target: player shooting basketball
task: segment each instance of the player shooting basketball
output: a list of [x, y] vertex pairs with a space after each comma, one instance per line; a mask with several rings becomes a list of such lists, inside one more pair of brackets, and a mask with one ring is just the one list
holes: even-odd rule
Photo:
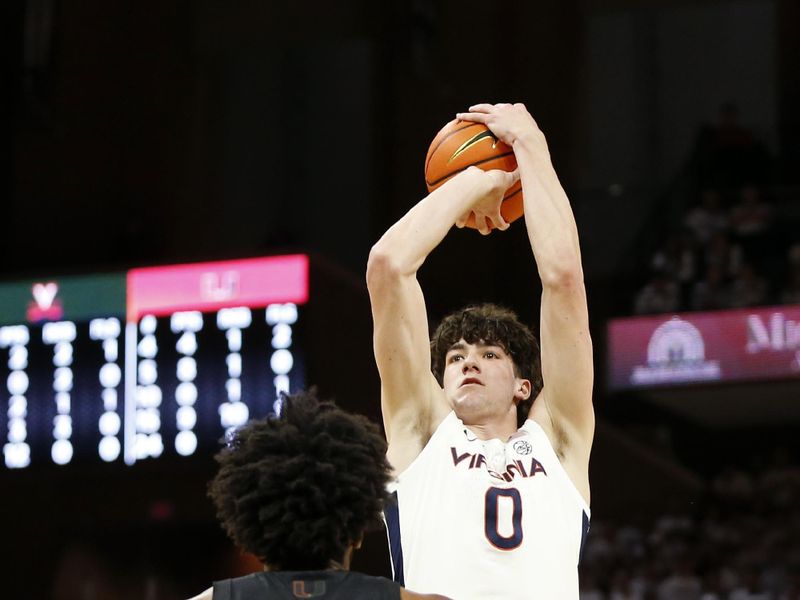
[[[458, 118], [486, 124], [497, 137], [514, 149], [519, 174], [468, 168], [426, 197], [386, 232], [371, 251], [367, 272], [374, 324], [374, 350], [382, 384], [381, 404], [388, 443], [387, 455], [397, 478], [392, 486], [397, 502], [386, 514], [395, 578], [418, 591], [442, 593], [460, 600], [495, 598], [578, 599], [578, 559], [589, 521], [588, 465], [594, 430], [592, 349], [577, 230], [569, 202], [552, 165], [544, 136], [523, 104], [478, 104]], [[500, 214], [502, 197], [519, 175], [523, 187], [525, 221], [543, 290], [541, 300], [541, 362], [535, 336], [510, 312], [491, 305], [466, 308], [444, 319], [429, 342], [425, 302], [415, 273], [453, 225], [463, 226], [472, 211], [480, 225], [488, 219], [496, 230], [509, 227]]]

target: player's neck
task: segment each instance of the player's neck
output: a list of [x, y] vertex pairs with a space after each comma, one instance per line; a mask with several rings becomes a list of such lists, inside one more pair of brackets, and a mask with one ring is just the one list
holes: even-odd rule
[[503, 420], [493, 420], [482, 422], [464, 424], [478, 439], [482, 440], [499, 439], [505, 443], [509, 438], [516, 433], [518, 429], [515, 420], [501, 419]]
[[[331, 571], [349, 571], [353, 552], [353, 548], [351, 545], [347, 550], [342, 560], [341, 561], [331, 560], [326, 568], [320, 570]], [[283, 571], [304, 571], [308, 569], [284, 568], [278, 567], [264, 563], [263, 571], [274, 571], [278, 572]]]

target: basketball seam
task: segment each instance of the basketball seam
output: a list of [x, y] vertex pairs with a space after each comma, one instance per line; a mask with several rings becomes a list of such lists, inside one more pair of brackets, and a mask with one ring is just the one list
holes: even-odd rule
[[426, 184], [429, 186], [433, 186], [443, 181], [448, 178], [465, 170], [471, 166], [475, 166], [501, 158], [507, 156], [514, 154], [513, 150], [502, 154], [494, 155], [490, 157], [470, 164], [449, 173], [432, 182], [428, 182], [426, 177]]
[[439, 142], [433, 149], [429, 151], [429, 155], [426, 161], [425, 168], [425, 172], [427, 173], [430, 161], [435, 153], [443, 143], [453, 135], [459, 132], [474, 126], [479, 126], [484, 124], [473, 122], [466, 122], [467, 124], [463, 127], [456, 129], [449, 133], [443, 138]]

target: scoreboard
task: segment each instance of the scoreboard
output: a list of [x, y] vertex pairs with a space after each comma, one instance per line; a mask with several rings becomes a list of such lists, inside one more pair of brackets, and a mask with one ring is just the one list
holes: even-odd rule
[[97, 460], [130, 464], [170, 455], [187, 457], [203, 449], [216, 449], [221, 438], [250, 419], [280, 412], [281, 394], [294, 392], [305, 386], [305, 359], [301, 339], [304, 305], [308, 302], [309, 259], [300, 254], [261, 258], [141, 268], [122, 273], [44, 279], [0, 284], [0, 405], [7, 407], [0, 425], [4, 468], [17, 469], [48, 463], [60, 465]]

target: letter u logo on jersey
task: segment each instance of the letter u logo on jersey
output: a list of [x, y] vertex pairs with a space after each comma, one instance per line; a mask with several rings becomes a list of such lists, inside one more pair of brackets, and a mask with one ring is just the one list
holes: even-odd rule
[[318, 580], [312, 581], [296, 580], [292, 582], [292, 589], [293, 595], [297, 598], [312, 598], [324, 595], [326, 591], [326, 585], [324, 581]]

